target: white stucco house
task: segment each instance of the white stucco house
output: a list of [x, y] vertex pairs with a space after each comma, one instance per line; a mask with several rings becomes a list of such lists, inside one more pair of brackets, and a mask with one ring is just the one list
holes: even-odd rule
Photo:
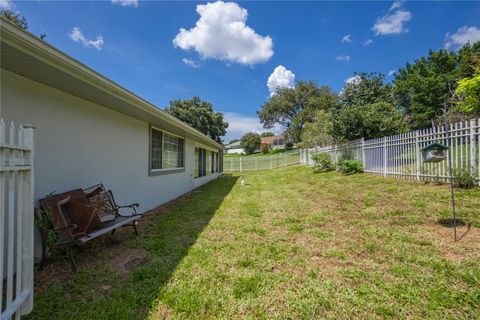
[[1, 83], [0, 118], [20, 124], [31, 124], [35, 126], [34, 157], [35, 201], [52, 192], [58, 193], [81, 187], [86, 187], [102, 182], [115, 193], [118, 202], [125, 203], [139, 202], [141, 211], [146, 211], [175, 198], [219, 176], [222, 171], [223, 158], [222, 154], [223, 146], [190, 126], [168, 114], [147, 101], [136, 95], [31, 34], [15, 26], [2, 18], [0, 26], [1, 56]]
[[245, 150], [240, 146], [241, 142], [239, 141], [232, 143], [225, 146], [224, 149], [226, 154], [245, 154]]

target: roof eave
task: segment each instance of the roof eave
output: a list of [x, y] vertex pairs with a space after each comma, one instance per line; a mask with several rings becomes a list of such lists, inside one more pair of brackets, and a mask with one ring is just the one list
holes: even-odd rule
[[66, 73], [84, 82], [94, 86], [115, 97], [124, 101], [132, 106], [132, 108], [136, 108], [186, 131], [197, 138], [202, 142], [219, 149], [224, 148], [221, 144], [211, 139], [196, 129], [158, 108], [154, 105], [114, 82], [103, 76], [97, 72], [45, 42], [30, 33], [23, 30], [14, 25], [9, 21], [0, 17], [1, 42], [7, 43], [21, 50], [30, 54], [45, 63], [52, 65]]

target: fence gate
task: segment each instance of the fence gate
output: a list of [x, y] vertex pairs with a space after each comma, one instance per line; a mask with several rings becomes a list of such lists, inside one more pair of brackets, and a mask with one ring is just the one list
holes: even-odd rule
[[16, 128], [13, 123], [6, 125], [4, 121], [0, 118], [0, 273], [1, 277], [0, 286], [0, 302], [1, 320], [14, 318], [19, 319], [23, 315], [31, 312], [33, 305], [33, 241], [34, 225], [33, 202], [33, 126], [20, 126]]

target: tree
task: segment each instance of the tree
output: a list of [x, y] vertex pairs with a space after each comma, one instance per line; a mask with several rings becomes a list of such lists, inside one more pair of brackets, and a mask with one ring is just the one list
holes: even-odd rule
[[265, 128], [272, 128], [275, 124], [279, 124], [285, 128], [284, 136], [290, 141], [295, 142], [299, 142], [305, 124], [314, 120], [316, 110], [327, 110], [331, 108], [335, 105], [337, 96], [333, 93], [329, 87], [318, 87], [313, 81], [299, 81], [294, 88], [282, 88], [278, 89], [275, 95], [262, 105], [261, 110], [257, 112], [261, 122]]
[[384, 75], [380, 73], [356, 73], [352, 81], [351, 81], [345, 85], [339, 97], [339, 102], [341, 106], [350, 106], [354, 105], [361, 106], [381, 101], [391, 103], [393, 103], [394, 98], [392, 85], [384, 83]]
[[261, 138], [262, 138], [274, 136], [275, 134], [271, 132], [263, 132], [260, 134]]
[[246, 133], [241, 139], [240, 147], [244, 149], [246, 154], [253, 154], [259, 148], [261, 144], [261, 140], [260, 135], [259, 135], [255, 133]]
[[28, 24], [26, 18], [19, 13], [15, 13], [9, 10], [0, 10], [0, 15], [7, 19], [19, 27], [25, 30], [29, 29], [28, 28]]
[[470, 114], [475, 115], [480, 115], [480, 68], [479, 71], [476, 75], [471, 78], [462, 79], [458, 82], [458, 86], [456, 89], [456, 94], [455, 109], [461, 112]]
[[458, 58], [459, 78], [463, 79], [464, 78], [470, 78], [479, 72], [480, 68], [480, 41], [475, 42], [477, 43], [472, 44], [468, 43], [458, 50]]
[[332, 129], [333, 136], [336, 141], [347, 141], [362, 138], [369, 139], [382, 137], [399, 133], [405, 131], [405, 126], [403, 122], [403, 114], [395, 108], [391, 103], [380, 101], [362, 106], [355, 105], [345, 106], [336, 111], [333, 118]]
[[300, 147], [304, 148], [308, 148], [318, 146], [324, 146], [331, 145], [333, 141], [332, 132], [333, 128], [332, 123], [332, 117], [330, 112], [323, 110], [318, 110], [315, 115], [315, 120], [306, 124], [301, 136], [301, 140]]
[[459, 78], [463, 76], [473, 76], [472, 65], [476, 62], [475, 51], [480, 54], [480, 45], [476, 44], [472, 46], [468, 44], [457, 52], [444, 50], [440, 50], [436, 51], [430, 50], [427, 56], [417, 60], [412, 64], [408, 64], [397, 72], [394, 82], [394, 89], [397, 100], [409, 120], [411, 127], [414, 129], [422, 128], [430, 126], [438, 111], [447, 101], [451, 99], [452, 93]]
[[193, 97], [192, 99], [186, 100], [175, 100], [170, 102], [170, 106], [165, 108], [166, 112], [185, 122], [216, 141], [220, 143], [222, 142], [221, 137], [225, 135], [228, 127], [228, 123], [223, 121], [223, 114], [219, 112], [214, 112], [211, 103], [203, 101], [198, 97]]
[[355, 76], [354, 80], [346, 84], [340, 96], [337, 108], [332, 111], [332, 122], [331, 133], [335, 141], [345, 141], [358, 139], [363, 137], [367, 139], [375, 138], [395, 134], [401, 132], [405, 129], [403, 122], [403, 115], [394, 105], [393, 90], [392, 85], [384, 83], [384, 75], [379, 73], [360, 73]]

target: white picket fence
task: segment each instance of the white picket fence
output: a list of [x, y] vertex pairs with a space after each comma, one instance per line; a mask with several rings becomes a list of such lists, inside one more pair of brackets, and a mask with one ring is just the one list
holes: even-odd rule
[[458, 169], [469, 170], [480, 184], [480, 119], [473, 119], [469, 121], [465, 121], [449, 125], [450, 142], [448, 145], [446, 128], [442, 126], [434, 127], [376, 139], [367, 140], [361, 139], [338, 145], [305, 149], [301, 150], [301, 164], [313, 165], [312, 154], [319, 152], [325, 152], [330, 154], [334, 162], [347, 154], [352, 157], [363, 162], [365, 171], [384, 175], [420, 180], [447, 180], [449, 176], [448, 160], [438, 163], [424, 163], [421, 149], [435, 142], [450, 146], [452, 158], [452, 169]]
[[0, 303], [1, 319], [20, 319], [21, 315], [30, 313], [33, 306], [33, 248], [34, 224], [33, 201], [33, 126], [20, 126], [16, 128], [13, 123], [6, 125], [3, 119], [0, 119], [0, 247], [0, 274], [2, 278], [0, 282]]
[[237, 156], [233, 157], [231, 156], [224, 157], [223, 164], [223, 168], [225, 173], [235, 172], [239, 172], [263, 170], [274, 169], [288, 166], [300, 163], [300, 150], [297, 149], [271, 155], [253, 156]]

